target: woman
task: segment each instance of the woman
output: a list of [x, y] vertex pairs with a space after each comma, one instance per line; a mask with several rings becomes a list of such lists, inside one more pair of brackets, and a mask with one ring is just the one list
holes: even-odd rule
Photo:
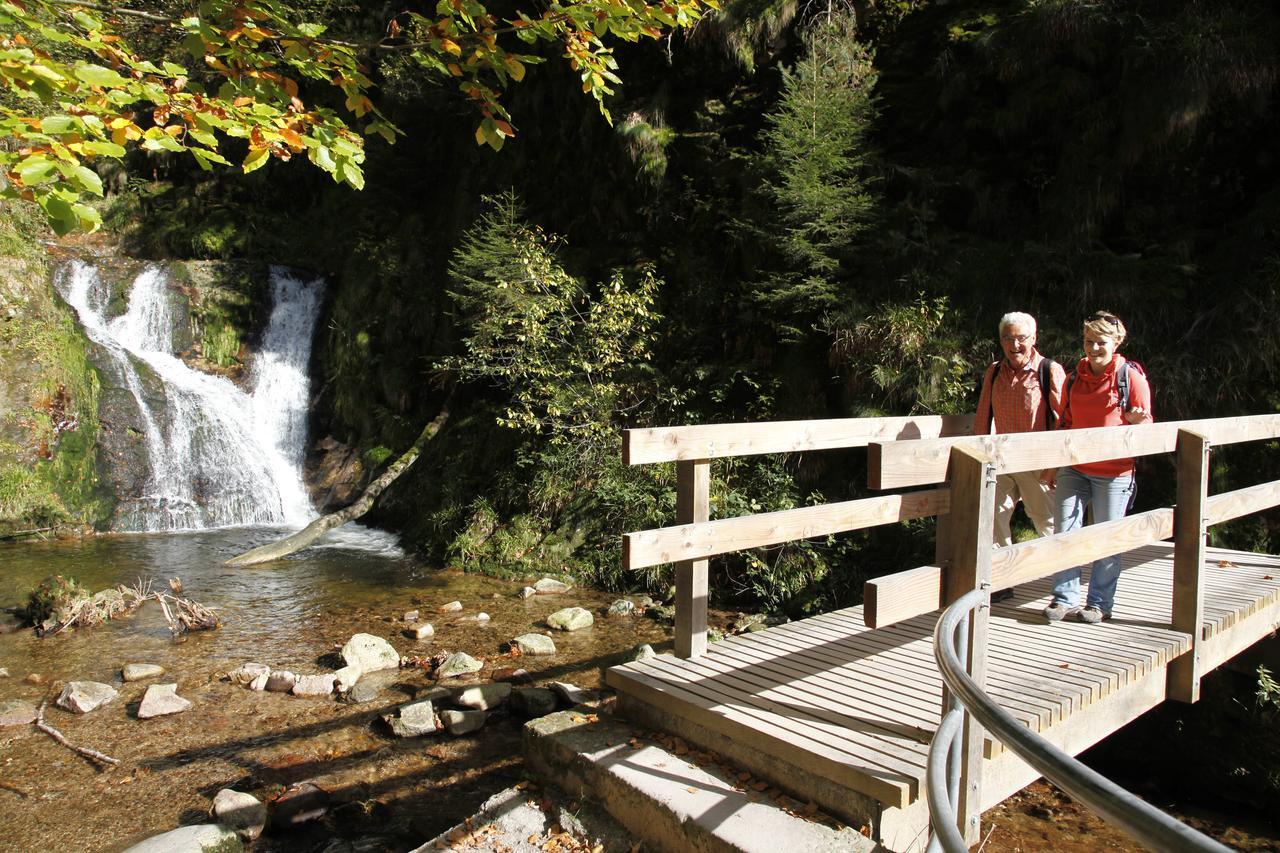
[[[1060, 429], [1119, 426], [1152, 422], [1150, 386], [1142, 370], [1116, 352], [1127, 336], [1125, 327], [1116, 315], [1101, 310], [1084, 322], [1084, 355], [1067, 381], [1060, 418]], [[1095, 524], [1123, 517], [1132, 504], [1135, 486], [1133, 459], [1127, 458], [1065, 467], [1046, 477], [1046, 481], [1055, 492], [1057, 534], [1083, 527], [1087, 508], [1092, 505]], [[1082, 565], [1055, 574], [1052, 601], [1043, 613], [1051, 623], [1072, 615], [1084, 623], [1094, 624], [1111, 618], [1121, 563], [1118, 555], [1094, 561], [1084, 608], [1079, 607]]]

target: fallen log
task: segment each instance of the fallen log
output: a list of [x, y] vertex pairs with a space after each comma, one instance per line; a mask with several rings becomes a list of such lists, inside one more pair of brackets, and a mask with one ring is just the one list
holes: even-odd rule
[[412, 446], [367, 487], [356, 502], [341, 510], [320, 517], [301, 530], [274, 542], [250, 550], [226, 561], [225, 566], [248, 566], [278, 560], [308, 546], [329, 531], [363, 515], [370, 509], [377, 498], [391, 483], [413, 464], [429, 441], [433, 439], [449, 418], [449, 406], [447, 401], [439, 415], [424, 428]]

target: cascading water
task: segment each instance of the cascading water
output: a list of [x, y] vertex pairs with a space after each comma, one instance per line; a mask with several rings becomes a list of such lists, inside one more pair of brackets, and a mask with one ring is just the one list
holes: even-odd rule
[[311, 339], [323, 288], [319, 280], [306, 281], [284, 268], [271, 268], [273, 311], [252, 371], [248, 393], [225, 378], [207, 375], [189, 367], [173, 353], [174, 294], [164, 268], [152, 265], [139, 274], [130, 290], [127, 312], [115, 318], [107, 318], [108, 289], [95, 266], [75, 260], [59, 276], [59, 291], [78, 314], [88, 336], [103, 349], [118, 379], [136, 401], [151, 470], [142, 495], [123, 502], [114, 525], [119, 530], [158, 531], [249, 525], [302, 526], [315, 516], [302, 481]]

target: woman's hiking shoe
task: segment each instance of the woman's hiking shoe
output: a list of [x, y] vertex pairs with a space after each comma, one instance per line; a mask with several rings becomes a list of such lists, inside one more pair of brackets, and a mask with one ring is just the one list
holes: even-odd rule
[[1111, 618], [1111, 613], [1104, 613], [1099, 607], [1093, 606], [1088, 606], [1078, 611], [1077, 616], [1078, 621], [1088, 624], [1096, 624], [1103, 621], [1109, 621]]
[[1069, 605], [1064, 602], [1055, 602], [1044, 609], [1043, 613], [1046, 619], [1050, 622], [1055, 622], [1060, 621], [1070, 615], [1076, 614], [1080, 612], [1079, 607]]

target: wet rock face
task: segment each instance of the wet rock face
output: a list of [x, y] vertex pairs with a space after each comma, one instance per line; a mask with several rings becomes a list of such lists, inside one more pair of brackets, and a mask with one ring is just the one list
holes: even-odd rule
[[325, 513], [350, 505], [358, 498], [368, 481], [368, 474], [356, 449], [339, 441], [330, 435], [312, 443], [305, 465], [305, 479], [309, 494], [318, 511]]

